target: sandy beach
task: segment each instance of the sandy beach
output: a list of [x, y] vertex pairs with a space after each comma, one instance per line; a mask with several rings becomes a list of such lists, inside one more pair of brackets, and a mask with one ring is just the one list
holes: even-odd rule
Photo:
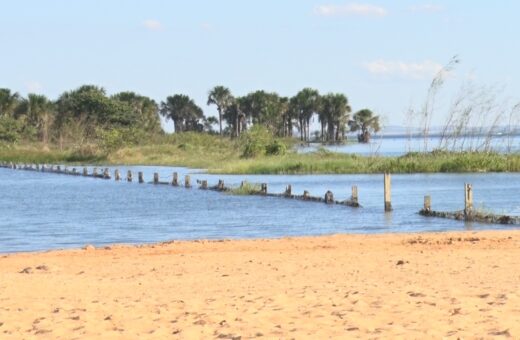
[[172, 242], [145, 246], [116, 246], [37, 253], [0, 255], [0, 339], [42, 338], [54, 339], [99, 338], [134, 339], [138, 338], [227, 339], [270, 338], [296, 339], [355, 338], [486, 338], [501, 337], [520, 338], [520, 231], [496, 231], [431, 234], [352, 235], [264, 240]]

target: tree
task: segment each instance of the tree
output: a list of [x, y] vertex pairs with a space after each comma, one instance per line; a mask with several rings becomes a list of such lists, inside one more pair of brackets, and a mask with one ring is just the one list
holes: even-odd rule
[[195, 102], [188, 96], [180, 94], [178, 94], [167, 97], [165, 102], [161, 102], [161, 106], [160, 111], [161, 115], [168, 119], [173, 119], [175, 132], [194, 131], [202, 131], [203, 125], [198, 121], [203, 118], [203, 112], [201, 108], [195, 104]]
[[234, 99], [230, 91], [227, 87], [221, 86], [215, 86], [209, 93], [207, 103], [207, 105], [216, 104], [219, 115], [219, 132], [222, 137], [222, 119], [223, 115], [226, 111], [233, 103]]
[[133, 92], [122, 92], [112, 96], [111, 98], [116, 101], [126, 104], [134, 113], [137, 118], [135, 125], [144, 131], [151, 133], [157, 133], [161, 131], [161, 127], [159, 113], [159, 106], [154, 100], [148, 97], [137, 94]]
[[16, 109], [20, 102], [20, 95], [16, 92], [12, 93], [10, 89], [4, 88], [0, 88], [0, 116], [6, 115], [7, 116], [13, 116]]
[[330, 142], [335, 142], [341, 140], [340, 136], [344, 136], [345, 128], [348, 122], [349, 114], [351, 111], [347, 98], [344, 94], [336, 93], [329, 93], [321, 98], [320, 115], [322, 122], [326, 120], [327, 132], [326, 140]]
[[17, 116], [23, 116], [27, 126], [33, 126], [36, 130], [40, 139], [44, 144], [48, 144], [49, 138], [49, 130], [54, 118], [54, 105], [45, 95], [29, 94], [27, 98], [22, 100], [16, 111]]
[[310, 121], [312, 117], [318, 110], [320, 106], [320, 96], [318, 91], [314, 89], [308, 88], [304, 88], [295, 95], [291, 100], [293, 108], [296, 110], [299, 124], [300, 132], [300, 137], [302, 141], [308, 141], [310, 138], [310, 133], [309, 129], [310, 125]]
[[352, 132], [359, 131], [358, 137], [358, 141], [362, 143], [366, 143], [370, 142], [371, 134], [380, 131], [379, 116], [375, 116], [372, 111], [367, 109], [363, 109], [355, 113], [353, 117], [353, 120], [349, 121], [349, 125]]

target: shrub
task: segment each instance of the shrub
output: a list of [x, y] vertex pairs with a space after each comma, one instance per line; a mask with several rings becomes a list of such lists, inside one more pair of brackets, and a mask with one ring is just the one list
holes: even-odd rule
[[275, 140], [266, 146], [266, 154], [269, 155], [285, 155], [287, 151], [287, 146], [281, 142], [277, 140]]

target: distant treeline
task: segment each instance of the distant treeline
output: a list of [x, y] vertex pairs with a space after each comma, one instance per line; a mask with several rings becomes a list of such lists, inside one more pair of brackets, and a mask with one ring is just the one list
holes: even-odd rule
[[[176, 94], [168, 97], [159, 103], [148, 97], [132, 92], [122, 92], [109, 96], [101, 86], [85, 85], [76, 89], [62, 93], [56, 100], [52, 100], [43, 95], [33, 94], [23, 97], [7, 88], [0, 88], [0, 142], [13, 143], [22, 140], [56, 144], [60, 146], [94, 140], [100, 136], [110, 140], [114, 131], [130, 140], [143, 138], [147, 136], [164, 134], [160, 122], [160, 115], [173, 121], [176, 132], [197, 131], [237, 137], [255, 125], [260, 125], [269, 130], [276, 137], [292, 137], [295, 130], [303, 142], [311, 140], [310, 123], [315, 116], [321, 124], [321, 130], [313, 135], [314, 139], [330, 142], [342, 141], [348, 131], [359, 131], [359, 139], [367, 142], [372, 132], [379, 130], [379, 119], [369, 109], [362, 110], [351, 116], [351, 108], [345, 94], [335, 93], [320, 95], [316, 89], [305, 88], [290, 98], [281, 96], [274, 92], [256, 91], [241, 97], [234, 97], [228, 88], [219, 85], [209, 91], [207, 105], [215, 105], [219, 114], [217, 118], [204, 116], [203, 111], [188, 95]], [[218, 126], [216, 132], [213, 126]]]

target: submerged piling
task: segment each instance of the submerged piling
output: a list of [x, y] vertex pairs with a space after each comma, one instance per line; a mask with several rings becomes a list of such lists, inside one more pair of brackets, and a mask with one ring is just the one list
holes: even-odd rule
[[120, 171], [117, 168], [114, 172], [114, 175], [115, 181], [120, 181], [121, 179]]
[[141, 172], [138, 172], [138, 181], [140, 184], [144, 183], [144, 179], [143, 172], [139, 171]]
[[153, 184], [158, 184], [159, 182], [159, 175], [158, 173], [154, 173], [153, 178]]
[[424, 197], [424, 207], [423, 209], [425, 213], [430, 213], [432, 211], [431, 208], [431, 196], [427, 195], [425, 196]]
[[267, 183], [262, 183], [261, 186], [261, 194], [266, 195], [267, 193]]
[[191, 188], [191, 182], [190, 175], [185, 175], [185, 187], [187, 188]]
[[83, 176], [88, 176], [88, 170], [85, 166], [83, 169]]
[[324, 198], [324, 200], [326, 204], [333, 204], [335, 203], [333, 193], [329, 190], [325, 193]]
[[358, 187], [354, 185], [353, 187], [352, 185], [351, 202], [354, 205], [359, 205], [358, 191]]
[[110, 179], [110, 175], [109, 170], [108, 168], [105, 168], [103, 174], [103, 178], [106, 179]]
[[178, 173], [176, 172], [173, 173], [172, 186], [176, 186], [180, 185], [178, 183]]
[[217, 186], [217, 190], [222, 191], [225, 189], [224, 181], [221, 179], [219, 179]]
[[207, 180], [202, 180], [201, 183], [200, 189], [206, 190], [207, 188], [208, 190], [208, 184]]
[[287, 197], [291, 197], [292, 195], [292, 187], [290, 184], [286, 186], [286, 189], [284, 195]]
[[128, 182], [132, 182], [132, 172], [133, 171], [129, 170], [127, 172], [127, 180]]

